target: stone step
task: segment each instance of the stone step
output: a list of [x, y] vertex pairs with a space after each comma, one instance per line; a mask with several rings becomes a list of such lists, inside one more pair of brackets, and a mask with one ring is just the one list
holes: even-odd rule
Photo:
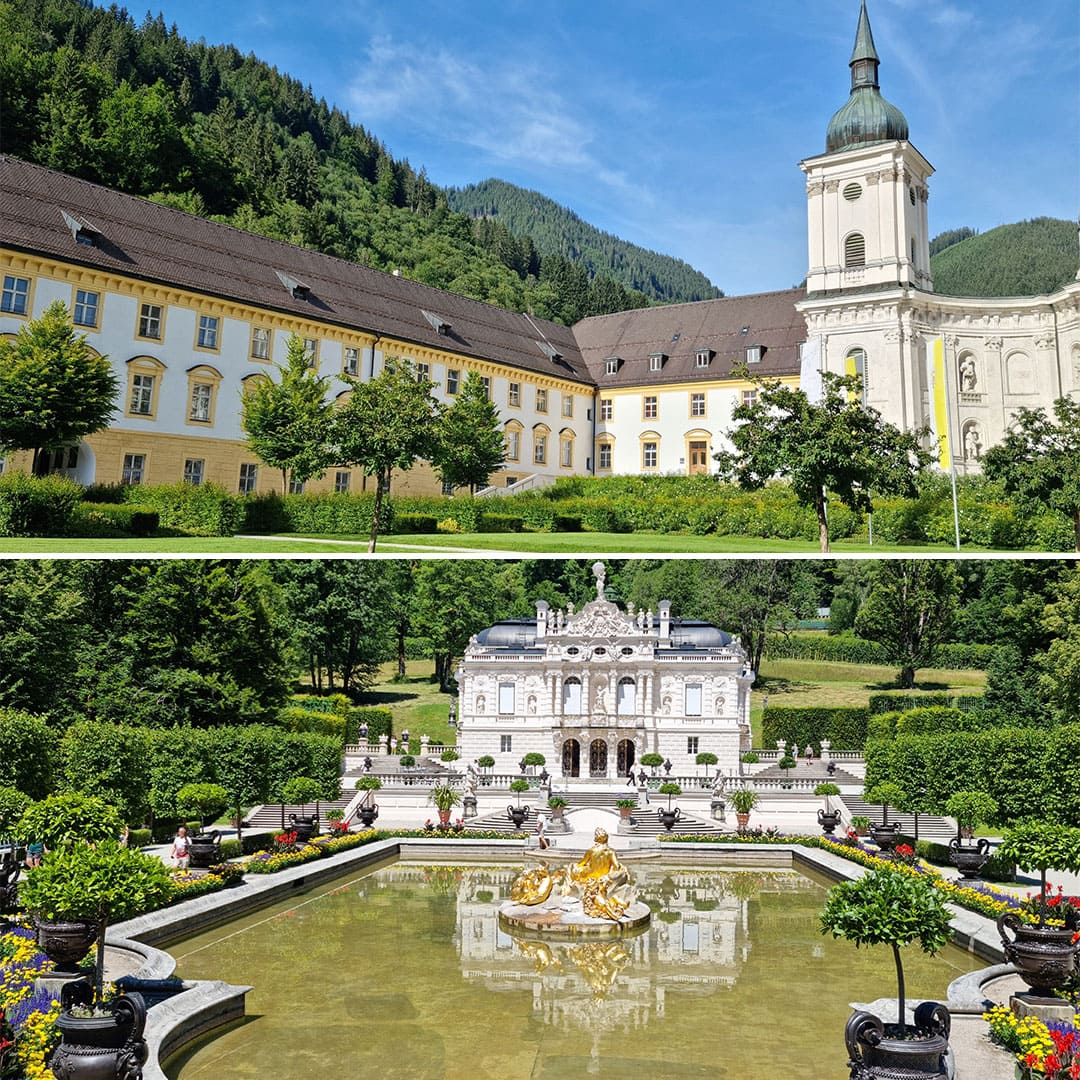
[[[280, 829], [282, 825], [282, 808], [280, 804], [266, 804], [253, 808], [245, 818], [245, 828], [266, 829]], [[330, 810], [337, 809], [344, 811], [355, 796], [355, 791], [345, 791], [338, 799], [319, 802], [319, 817], [320, 827], [325, 828], [329, 825], [327, 815]], [[290, 814], [308, 816], [314, 813], [315, 804], [308, 804], [301, 806], [287, 804], [284, 808], [284, 819], [287, 824]]]
[[[658, 816], [654, 806], [634, 811], [633, 817], [636, 823], [633, 834], [637, 836], [661, 835], [667, 831]], [[672, 831], [677, 834], [688, 834], [715, 833], [731, 831], [721, 823], [708, 821], [684, 813]], [[480, 816], [467, 822], [467, 828], [474, 829], [510, 833], [518, 831], [504, 811]], [[535, 812], [531, 812], [520, 831], [533, 832], [536, 827]], [[613, 814], [610, 828], [613, 833], [619, 822]], [[569, 809], [567, 813], [569, 825], [574, 828], [573, 813]]]
[[[929, 840], [940, 843], [946, 843], [957, 834], [956, 824], [952, 819], [930, 814], [918, 814], [918, 839]], [[850, 795], [837, 796], [847, 809], [847, 818], [857, 815], [867, 816], [875, 825], [882, 821], [882, 806], [866, 803], [861, 797]], [[915, 815], [908, 813], [897, 812], [890, 806], [888, 814], [888, 822], [899, 824], [901, 832], [909, 836], [915, 836]]]

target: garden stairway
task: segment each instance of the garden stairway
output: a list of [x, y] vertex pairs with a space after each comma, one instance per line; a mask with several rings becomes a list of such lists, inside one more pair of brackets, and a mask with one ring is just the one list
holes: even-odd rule
[[[957, 835], [957, 828], [953, 819], [936, 815], [919, 813], [918, 818], [918, 838], [944, 844]], [[882, 806], [869, 804], [860, 797], [846, 794], [833, 799], [843, 803], [846, 809], [844, 818], [849, 821], [852, 816], [860, 815], [868, 817], [875, 825], [882, 821]], [[915, 816], [909, 813], [900, 813], [890, 807], [888, 813], [888, 823], [899, 823], [901, 832], [908, 836], [915, 836]]]
[[[640, 807], [634, 811], [634, 818], [637, 823], [632, 836], [656, 836], [666, 832], [656, 813], [658, 806], [667, 804], [653, 802], [647, 807]], [[731, 832], [732, 828], [725, 827], [723, 823], [708, 821], [701, 818], [684, 814], [673, 830], [674, 834], [707, 834]], [[509, 834], [518, 831], [507, 816], [506, 811], [502, 810], [475, 818], [466, 823], [468, 828]], [[612, 810], [611, 832], [617, 827], [618, 819], [612, 802], [579, 804], [575, 797], [574, 804], [565, 810], [570, 826], [574, 829], [574, 811], [588, 805], [593, 807], [598, 806]], [[531, 832], [535, 830], [535, 811], [533, 808], [521, 831]], [[557, 834], [552, 834], [553, 838], [558, 839]]]
[[[269, 830], [280, 830], [282, 826], [282, 809], [280, 804], [266, 804], [253, 808], [244, 819], [245, 829]], [[319, 804], [319, 827], [324, 830], [328, 827], [327, 813], [335, 808], [345, 811], [356, 795], [356, 791], [346, 791], [336, 800], [324, 801]], [[287, 824], [290, 814], [309, 816], [314, 812], [315, 804], [308, 804], [301, 806], [287, 804], [284, 809], [284, 819]]]

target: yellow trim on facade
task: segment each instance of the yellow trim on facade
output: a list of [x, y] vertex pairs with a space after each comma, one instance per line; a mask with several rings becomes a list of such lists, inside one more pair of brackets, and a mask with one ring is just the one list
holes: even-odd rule
[[[187, 373], [188, 380], [187, 385], [188, 392], [187, 405], [185, 412], [185, 424], [206, 429], [213, 429], [216, 416], [216, 407], [223, 376], [217, 369], [209, 365], [202, 364], [189, 369]], [[210, 386], [209, 417], [205, 421], [192, 417], [195, 388], [201, 385]]]
[[[193, 344], [193, 350], [200, 353], [221, 354], [221, 345], [224, 329], [223, 320], [220, 316], [201, 310], [195, 310], [195, 330]], [[214, 346], [200, 345], [200, 337], [204, 329], [202, 324], [204, 319], [209, 320], [214, 320]]]
[[[102, 316], [104, 306], [105, 294], [77, 283], [72, 286], [71, 299], [69, 311], [75, 331], [84, 333], [100, 331], [103, 323]], [[81, 291], [88, 293], [96, 293], [98, 299], [96, 307], [96, 320], [94, 325], [74, 322], [75, 311], [77, 304], [77, 294]]]
[[[740, 392], [745, 389], [757, 389], [759, 384], [752, 380], [739, 378], [717, 380], [686, 382], [681, 382], [643, 386], [639, 384], [632, 387], [605, 387], [598, 391], [597, 398], [612, 398], [614, 407], [614, 399], [620, 397], [654, 395], [673, 393], [686, 393], [690, 391], [723, 391]], [[795, 373], [776, 377], [768, 376], [765, 381], [778, 381], [784, 385], [796, 388], [799, 386], [799, 375]]]
[[[149, 421], [157, 419], [158, 404], [161, 387], [167, 367], [160, 359], [144, 355], [138, 355], [127, 361], [127, 391], [125, 416]], [[135, 376], [152, 376], [150, 412], [135, 412], [132, 407], [134, 403], [134, 380]]]
[[0, 311], [0, 317], [9, 317], [29, 321], [33, 315], [36, 286], [36, 277], [30, 272], [19, 266], [13, 265], [5, 268], [13, 271], [10, 275], [0, 271], [0, 291], [2, 288], [4, 275], [23, 279], [29, 281], [26, 297], [26, 313], [21, 313], [10, 311]]
[[[136, 316], [134, 336], [135, 340], [151, 343], [160, 347], [164, 341], [166, 330], [166, 321], [168, 305], [159, 303], [155, 300], [147, 300], [137, 296], [136, 309]], [[158, 320], [159, 334], [156, 338], [141, 334], [143, 307], [158, 307], [159, 313]]]

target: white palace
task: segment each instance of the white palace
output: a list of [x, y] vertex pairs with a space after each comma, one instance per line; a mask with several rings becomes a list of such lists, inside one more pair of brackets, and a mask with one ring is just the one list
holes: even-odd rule
[[675, 775], [694, 775], [698, 753], [715, 753], [720, 774], [736, 775], [741, 753], [750, 749], [750, 687], [755, 678], [740, 642], [711, 624], [672, 617], [670, 601], [660, 601], [655, 612], [621, 608], [605, 597], [604, 564], [596, 563], [597, 596], [580, 610], [552, 611], [544, 600], [537, 603], [535, 619], [510, 619], [495, 624], [472, 637], [459, 669], [458, 748], [466, 763], [488, 755], [495, 759], [495, 772], [514, 773], [525, 753], [541, 753], [557, 777], [623, 778], [645, 753], [657, 753], [672, 763]]
[[[407, 359], [436, 383], [439, 400], [452, 402], [470, 371], [480, 373], [501, 416], [507, 461], [491, 482], [503, 489], [546, 484], [564, 475], [709, 473], [738, 404], [755, 399], [757, 376], [814, 389], [822, 371], [863, 374], [866, 402], [905, 429], [935, 428], [960, 472], [977, 471], [984, 451], [1001, 439], [1019, 407], [1047, 407], [1059, 396], [1080, 394], [1080, 280], [1049, 296], [987, 300], [935, 294], [930, 264], [928, 208], [933, 167], [911, 141], [907, 121], [880, 93], [878, 58], [864, 1], [859, 17], [848, 100], [828, 124], [824, 151], [802, 161], [807, 193], [808, 267], [805, 288], [638, 310], [583, 320], [570, 329], [190, 215], [0, 154], [0, 337], [9, 335], [61, 299], [93, 348], [109, 357], [122, 389], [109, 428], [52, 455], [48, 467], [85, 483], [215, 483], [240, 492], [273, 490], [276, 477], [251, 454], [240, 427], [240, 395], [253, 379], [272, 377], [292, 333], [304, 339], [313, 366], [332, 381], [333, 396], [349, 392], [340, 375], [370, 380], [390, 357]], [[394, 491], [438, 491], [433, 472], [424, 465], [393, 479]], [[310, 490], [359, 491], [365, 478], [338, 467]], [[8, 467], [27, 467], [27, 455], [13, 455]]]

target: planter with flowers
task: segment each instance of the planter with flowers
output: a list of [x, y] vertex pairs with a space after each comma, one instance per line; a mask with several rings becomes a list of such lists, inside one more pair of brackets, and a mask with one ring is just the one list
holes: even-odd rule
[[565, 834], [571, 831], [565, 815], [565, 810], [568, 805], [568, 800], [562, 795], [553, 795], [546, 801], [551, 813], [547, 829], [553, 833]]
[[950, 1018], [948, 1011], [939, 1003], [923, 1002], [914, 1011], [914, 1026], [906, 1020], [906, 991], [900, 949], [916, 940], [926, 954], [936, 954], [950, 939], [950, 914], [944, 899], [929, 880], [891, 867], [880, 867], [857, 880], [844, 882], [831, 888], [821, 918], [821, 932], [853, 942], [857, 947], [885, 944], [891, 947], [897, 973], [898, 1011], [897, 1024], [887, 1024], [871, 1013], [859, 1010], [850, 1017], [845, 1030], [851, 1080], [865, 1080], [900, 1076], [914, 1080], [945, 1080]]
[[1020, 1018], [1009, 1008], [995, 1005], [983, 1017], [989, 1024], [992, 1041], [1010, 1051], [1016, 1058], [1015, 1074], [1017, 1080], [1074, 1080], [1080, 1072], [1080, 1022], [1055, 1022], [1050, 1025], [1032, 1016]]
[[832, 836], [839, 822], [840, 818], [839, 811], [832, 811], [829, 802], [829, 797], [841, 794], [840, 788], [836, 784], [829, 782], [824, 782], [817, 785], [814, 790], [814, 794], [825, 798], [825, 805], [823, 810], [819, 809], [817, 815], [817, 819], [822, 828], [825, 835]]
[[978, 791], [961, 791], [953, 794], [946, 802], [946, 812], [958, 821], [958, 834], [949, 843], [949, 860], [960, 872], [965, 879], [976, 879], [989, 859], [990, 849], [989, 841], [984, 838], [971, 842], [971, 834], [978, 825], [990, 821], [997, 816], [999, 810], [997, 802], [988, 794]]
[[736, 813], [736, 818], [739, 832], [744, 832], [748, 827], [751, 811], [758, 805], [759, 797], [757, 792], [748, 788], [737, 788], [728, 793], [728, 801]]
[[344, 821], [344, 811], [339, 808], [335, 808], [327, 812], [327, 817], [329, 832], [332, 837], [339, 837], [348, 833], [348, 826]]
[[[1032, 823], [1008, 830], [999, 851], [1024, 871], [1040, 870], [1041, 879], [1040, 893], [1032, 907], [1037, 906], [1038, 922], [1034, 925], [1025, 924], [1016, 912], [1005, 912], [998, 918], [997, 923], [1007, 960], [1015, 966], [1020, 977], [1030, 987], [1032, 996], [1053, 998], [1055, 990], [1067, 984], [1077, 974], [1079, 945], [1076, 939], [1080, 926], [1080, 912], [1069, 903], [1055, 903], [1054, 891], [1047, 886], [1047, 869], [1053, 869], [1075, 873], [1080, 870], [1080, 829], [1059, 825]], [[1013, 931], [1014, 936], [1010, 941], [1007, 930]]]
[[443, 783], [432, 787], [428, 794], [428, 801], [436, 806], [438, 813], [440, 827], [445, 827], [449, 824], [452, 808], [461, 804], [462, 800], [461, 794], [451, 784]]
[[95, 1079], [137, 1077], [148, 1052], [142, 1036], [146, 1007], [138, 994], [106, 1000], [103, 991], [105, 936], [107, 925], [165, 905], [174, 893], [169, 872], [159, 859], [120, 845], [114, 837], [94, 844], [78, 843], [50, 850], [40, 865], [29, 872], [21, 890], [24, 903], [37, 917], [51, 921], [92, 923], [96, 931], [97, 954], [92, 985], [79, 981], [69, 983], [60, 994], [63, 1008], [57, 1023], [63, 1039], [49, 1063], [56, 1077]]

